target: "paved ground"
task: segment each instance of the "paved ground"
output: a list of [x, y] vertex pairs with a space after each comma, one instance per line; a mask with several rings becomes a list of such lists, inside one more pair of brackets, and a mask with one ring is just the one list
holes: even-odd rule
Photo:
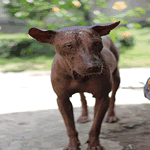
[[[50, 71], [31, 71], [33, 72], [11, 73], [0, 73], [1, 86], [0, 87], [1, 94], [0, 117], [0, 150], [60, 150], [68, 144], [68, 139], [62, 118], [57, 108], [56, 96], [52, 89], [50, 82]], [[130, 69], [120, 69], [121, 79], [121, 84], [116, 97], [116, 110], [117, 114], [120, 119], [119, 123], [109, 124], [103, 122], [102, 126], [101, 143], [107, 150], [125, 150], [129, 149], [142, 150], [150, 150], [150, 102], [144, 96], [143, 91], [143, 87], [150, 75], [150, 68], [132, 68]], [[79, 133], [79, 138], [81, 142], [83, 150], [85, 150], [87, 146], [85, 143], [88, 137], [88, 133], [92, 124], [92, 122], [81, 124], [76, 123], [76, 126]], [[80, 99], [79, 94], [74, 94], [71, 99], [74, 107], [75, 120], [79, 117], [81, 112], [80, 105]], [[90, 112], [90, 117], [92, 120], [93, 114], [93, 107], [95, 101], [91, 94], [86, 93], [88, 103]]]

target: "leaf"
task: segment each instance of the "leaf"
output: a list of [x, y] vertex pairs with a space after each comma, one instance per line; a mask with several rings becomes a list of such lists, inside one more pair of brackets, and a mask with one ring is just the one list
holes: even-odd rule
[[138, 23], [134, 23], [134, 26], [139, 29], [140, 28], [142, 28], [142, 26]]
[[24, 5], [28, 2], [25, 0], [20, 0], [20, 2], [18, 2], [22, 5]]
[[85, 5], [84, 8], [85, 10], [89, 10], [90, 9], [90, 5]]
[[113, 41], [117, 41], [118, 34], [117, 33], [113, 31], [114, 32], [110, 32], [109, 35], [112, 39]]
[[138, 7], [137, 6], [136, 11], [138, 11], [142, 14], [146, 14], [146, 10], [144, 8]]

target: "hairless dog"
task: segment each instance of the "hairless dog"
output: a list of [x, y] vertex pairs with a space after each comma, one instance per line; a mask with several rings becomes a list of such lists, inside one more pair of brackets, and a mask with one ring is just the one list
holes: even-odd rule
[[[88, 117], [88, 112], [86, 100], [83, 92], [87, 92], [92, 94], [96, 99], [94, 110], [94, 115], [93, 124], [89, 133], [89, 137], [87, 142], [88, 146], [87, 150], [103, 150], [104, 148], [100, 143], [99, 138], [101, 126], [102, 122], [107, 111], [108, 110], [106, 122], [110, 123], [117, 122], [118, 118], [116, 117], [114, 109], [115, 97], [116, 92], [119, 87], [120, 81], [119, 69], [118, 68], [119, 52], [118, 48], [115, 46], [110, 37], [106, 36], [114, 28], [119, 25], [120, 21], [117, 22], [104, 24], [99, 24], [88, 27], [86, 26], [76, 26], [63, 28], [56, 31], [51, 30], [45, 31], [40, 30], [36, 28], [31, 28], [29, 31], [29, 35], [36, 39], [38, 41], [44, 43], [48, 43], [53, 45], [56, 51], [52, 67], [51, 79], [52, 85], [54, 90], [57, 95], [57, 101], [59, 109], [64, 120], [69, 138], [69, 145], [63, 150], [80, 150], [80, 142], [78, 138], [78, 133], [76, 130], [73, 112], [73, 108], [69, 98], [75, 93], [80, 93], [82, 105], [82, 113], [78, 120], [78, 122], [84, 123], [90, 120]], [[109, 99], [109, 93], [112, 91], [111, 97]]]

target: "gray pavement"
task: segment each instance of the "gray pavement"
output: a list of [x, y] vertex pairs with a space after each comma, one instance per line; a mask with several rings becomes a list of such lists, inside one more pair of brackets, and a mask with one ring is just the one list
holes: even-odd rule
[[[0, 117], [0, 150], [62, 150], [68, 143], [68, 138], [66, 134], [66, 130], [61, 116], [58, 110], [55, 93], [53, 92], [50, 80], [50, 71], [26, 71], [28, 72], [14, 73], [4, 73], [0, 72], [0, 76], [1, 84], [0, 88], [1, 94]], [[112, 150], [133, 149], [137, 146], [136, 141], [139, 145], [136, 149], [140, 148], [144, 145], [140, 145], [140, 141], [131, 139], [132, 135], [141, 139], [141, 143], [148, 142], [143, 146], [147, 146], [150, 142], [146, 140], [150, 139], [148, 132], [149, 127], [145, 127], [150, 124], [150, 119], [149, 115], [150, 109], [150, 101], [145, 98], [143, 92], [143, 87], [150, 75], [150, 68], [132, 68], [128, 69], [120, 69], [121, 80], [121, 84], [116, 96], [116, 112], [120, 120], [118, 123], [112, 124], [108, 124], [103, 122], [102, 126], [101, 143], [107, 150]], [[81, 142], [83, 150], [87, 148], [87, 144], [84, 144], [88, 138], [88, 133], [92, 124], [92, 122], [84, 124], [80, 124], [76, 123], [76, 126], [79, 133], [79, 138]], [[79, 94], [74, 94], [71, 98], [72, 103], [74, 107], [74, 111], [75, 119], [79, 117], [81, 112], [80, 105], [81, 105], [80, 100]], [[89, 107], [90, 115], [91, 120], [93, 116], [93, 108], [95, 101], [91, 94], [85, 93]], [[139, 131], [141, 131], [140, 134], [145, 133], [145, 137], [148, 138], [143, 140], [142, 137], [138, 137], [139, 135]], [[127, 135], [125, 139], [121, 136], [124, 131]], [[137, 125], [142, 128], [136, 130]], [[145, 150], [150, 149], [150, 144], [149, 147], [143, 149]], [[135, 130], [135, 134], [133, 134], [133, 130]], [[129, 133], [132, 133], [130, 136]]]

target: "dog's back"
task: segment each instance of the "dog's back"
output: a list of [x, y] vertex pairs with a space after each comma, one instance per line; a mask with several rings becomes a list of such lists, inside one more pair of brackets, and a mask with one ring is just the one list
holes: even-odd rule
[[103, 57], [106, 61], [110, 69], [111, 74], [114, 72], [118, 65], [119, 57], [119, 50], [115, 45], [112, 40], [109, 36], [103, 36], [102, 39], [103, 44], [103, 48], [101, 52], [101, 53]]
[[109, 50], [113, 53], [115, 57], [117, 62], [119, 61], [119, 57], [120, 53], [119, 48], [113, 43], [112, 39], [108, 36], [104, 36], [102, 37], [103, 45], [107, 47], [108, 47]]

